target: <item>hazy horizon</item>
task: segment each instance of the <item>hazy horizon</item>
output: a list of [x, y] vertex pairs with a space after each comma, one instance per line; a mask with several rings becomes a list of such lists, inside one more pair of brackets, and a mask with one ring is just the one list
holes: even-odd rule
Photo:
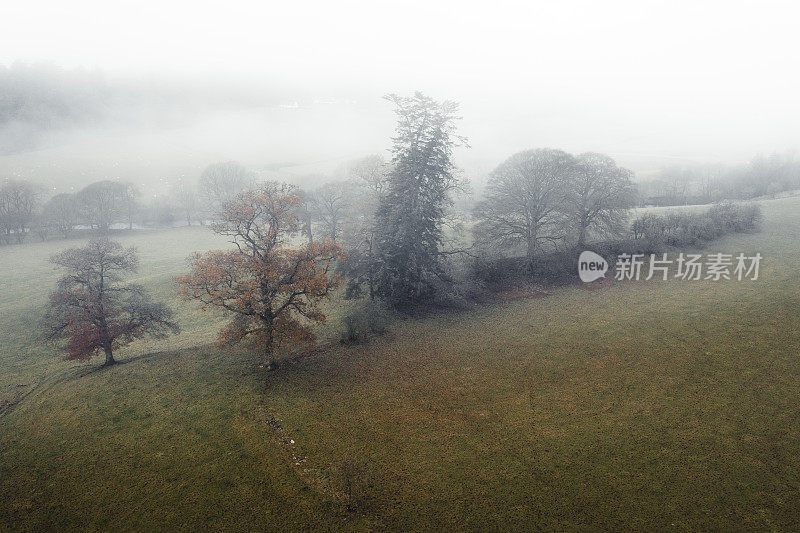
[[198, 173], [215, 160], [235, 159], [255, 169], [311, 174], [330, 171], [339, 162], [388, 149], [393, 129], [392, 107], [380, 98], [385, 94], [421, 91], [438, 99], [454, 100], [461, 104], [460, 133], [470, 138], [470, 149], [459, 149], [455, 158], [469, 178], [478, 179], [515, 151], [536, 147], [560, 148], [575, 153], [590, 151], [607, 153], [645, 180], [663, 167], [710, 163], [739, 164], [758, 154], [800, 148], [799, 74], [785, 59], [800, 43], [793, 31], [790, 2], [691, 3], [687, 2], [569, 2], [543, 6], [497, 1], [489, 11], [454, 3], [311, 3], [255, 7], [232, 1], [218, 8], [212, 3], [99, 2], [90, 0], [67, 4], [42, 0], [5, 7], [0, 24], [0, 66], [49, 64], [54, 68], [83, 69], [117, 90], [146, 95], [135, 113], [113, 108], [103, 122], [48, 130], [33, 147], [0, 156], [0, 174], [10, 177], [28, 175], [56, 183], [112, 177], [153, 181]]

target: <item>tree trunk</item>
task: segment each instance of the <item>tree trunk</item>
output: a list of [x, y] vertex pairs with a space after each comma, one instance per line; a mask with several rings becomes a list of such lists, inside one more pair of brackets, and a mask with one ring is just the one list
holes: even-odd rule
[[109, 343], [104, 346], [105, 356], [105, 361], [104, 366], [108, 366], [112, 365], [116, 363], [116, 361], [113, 356], [112, 349], [110, 343]]
[[373, 242], [371, 239], [369, 242], [368, 255], [368, 276], [369, 292], [370, 300], [373, 301], [375, 300], [374, 268]]
[[537, 250], [537, 235], [534, 229], [530, 229], [527, 236], [526, 249], [526, 258], [528, 263], [528, 267], [531, 268], [535, 265], [535, 258]]
[[274, 334], [273, 321], [268, 319], [266, 326], [268, 333], [264, 349], [265, 362], [267, 370], [271, 371], [276, 369], [277, 365], [277, 355], [274, 348]]
[[304, 230], [309, 240], [309, 243], [313, 243], [314, 239], [313, 238], [313, 231], [312, 226], [310, 220], [306, 220], [304, 224]]

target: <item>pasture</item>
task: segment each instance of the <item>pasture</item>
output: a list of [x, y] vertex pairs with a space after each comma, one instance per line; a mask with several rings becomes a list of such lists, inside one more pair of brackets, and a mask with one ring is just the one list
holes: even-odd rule
[[791, 530], [800, 520], [800, 296], [797, 269], [800, 258], [800, 197], [761, 201], [765, 219], [761, 233], [731, 235], [709, 245], [708, 251], [764, 255], [758, 281], [630, 281], [553, 289], [547, 296], [499, 303], [473, 311], [397, 321], [386, 336], [356, 347], [335, 344], [343, 302], [331, 301], [329, 323], [320, 332], [321, 350], [272, 372], [259, 371], [256, 356], [242, 348], [222, 349], [211, 343], [223, 318], [177, 301], [172, 278], [184, 271], [188, 253], [225, 245], [223, 241], [199, 227], [122, 235], [118, 241], [139, 248], [143, 268], [135, 279], [175, 306], [184, 332], [169, 341], [137, 343], [119, 353], [124, 364], [96, 371], [98, 363], [62, 362], [54, 350], [38, 338], [36, 322], [57, 274], [45, 259], [71, 242], [46, 243], [0, 248], [0, 401], [11, 407], [0, 418], [0, 527], [31, 530], [58, 527], [153, 529], [454, 529]]

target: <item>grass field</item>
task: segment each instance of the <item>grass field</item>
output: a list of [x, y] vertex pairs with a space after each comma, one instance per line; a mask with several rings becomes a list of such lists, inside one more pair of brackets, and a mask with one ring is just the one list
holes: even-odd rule
[[[3, 289], [0, 295], [0, 400], [22, 400], [0, 420], [0, 527], [33, 530], [74, 527], [93, 529], [437, 529], [792, 530], [800, 521], [800, 290], [796, 268], [800, 259], [800, 198], [763, 201], [766, 219], [762, 233], [730, 236], [709, 245], [709, 252], [759, 252], [765, 257], [759, 281], [644, 282], [608, 283], [593, 291], [579, 286], [553, 290], [549, 296], [497, 304], [477, 311], [397, 322], [388, 335], [364, 346], [335, 346], [270, 373], [256, 372], [256, 361], [245, 350], [220, 350], [209, 344], [221, 319], [178, 302], [184, 333], [165, 343], [139, 343], [122, 354], [125, 364], [89, 373], [96, 366], [62, 362], [51, 349], [36, 339], [34, 323], [55, 276], [45, 258], [65, 243], [1, 248]], [[222, 245], [199, 227], [120, 238], [140, 248], [143, 266], [140, 278], [158, 297], [174, 299], [170, 278], [183, 270], [188, 251]], [[335, 315], [321, 337], [333, 339], [337, 323]], [[345, 503], [348, 483], [354, 496]]]

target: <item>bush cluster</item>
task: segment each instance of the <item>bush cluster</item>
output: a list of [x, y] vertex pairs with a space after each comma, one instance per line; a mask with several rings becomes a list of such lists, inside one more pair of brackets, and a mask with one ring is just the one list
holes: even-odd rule
[[[621, 238], [594, 242], [588, 248], [602, 256], [613, 265], [620, 254], [648, 254], [662, 253], [671, 247], [697, 247], [727, 234], [754, 231], [759, 227], [763, 217], [760, 207], [755, 204], [736, 204], [727, 202], [714, 205], [704, 213], [671, 212], [665, 214], [645, 213], [634, 220], [627, 235]], [[483, 291], [501, 290], [513, 286], [517, 287], [533, 283], [541, 285], [559, 285], [574, 282], [578, 257], [582, 249], [567, 245], [561, 250], [540, 255], [530, 261], [523, 257], [479, 257], [472, 262], [471, 277], [475, 287]]]
[[343, 344], [357, 344], [366, 342], [373, 338], [384, 334], [387, 330], [390, 319], [390, 313], [386, 305], [378, 301], [370, 301], [365, 305], [356, 309], [345, 316], [342, 320], [344, 330], [341, 335], [340, 342]]
[[753, 231], [758, 227], [763, 217], [759, 206], [755, 204], [736, 204], [727, 202], [715, 205], [703, 213], [672, 212], [662, 215], [647, 213], [634, 220], [631, 227], [632, 236], [636, 240], [650, 243], [652, 248], [684, 246], [697, 246], [731, 233]]

